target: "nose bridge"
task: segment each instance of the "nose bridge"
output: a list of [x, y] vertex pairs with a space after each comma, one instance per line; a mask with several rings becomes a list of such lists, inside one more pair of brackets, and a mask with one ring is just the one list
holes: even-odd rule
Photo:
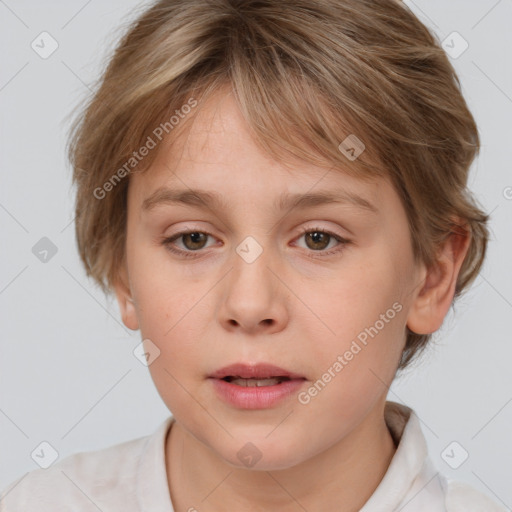
[[[249, 235], [241, 241], [235, 249], [235, 254], [233, 258], [233, 268], [231, 288], [237, 293], [248, 294], [254, 301], [267, 299], [267, 305], [272, 295], [275, 288], [274, 277], [268, 267], [272, 267], [272, 251], [268, 242], [269, 238], [262, 235]], [[235, 289], [233, 286], [241, 285]]]
[[220, 310], [220, 322], [228, 322], [231, 326], [235, 323], [248, 330], [256, 329], [261, 325], [270, 325], [277, 326], [282, 323], [285, 310], [282, 298], [279, 291], [279, 283], [275, 275], [276, 271], [276, 262], [271, 248], [263, 246], [269, 238], [262, 235], [258, 237], [263, 243], [257, 240], [255, 236], [248, 236], [235, 247], [235, 253], [232, 259], [232, 269], [226, 284], [226, 289], [223, 295], [223, 303]]

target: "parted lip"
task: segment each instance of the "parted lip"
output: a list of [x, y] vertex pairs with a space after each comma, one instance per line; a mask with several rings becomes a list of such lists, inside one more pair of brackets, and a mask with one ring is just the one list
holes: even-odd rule
[[263, 379], [275, 377], [286, 377], [290, 379], [305, 379], [305, 377], [268, 363], [259, 363], [255, 364], [243, 363], [236, 363], [224, 367], [216, 371], [209, 376], [211, 378], [222, 379], [226, 377], [252, 378], [259, 379]]

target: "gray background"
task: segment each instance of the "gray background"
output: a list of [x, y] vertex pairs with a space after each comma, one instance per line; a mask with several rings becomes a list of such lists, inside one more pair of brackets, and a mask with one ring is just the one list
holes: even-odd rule
[[[1, 65], [0, 69], [1, 145], [0, 219], [2, 230], [0, 289], [1, 330], [0, 361], [0, 488], [37, 466], [30, 454], [44, 440], [57, 449], [60, 459], [74, 452], [98, 449], [151, 433], [169, 413], [154, 387], [147, 369], [131, 353], [141, 339], [122, 325], [116, 303], [109, 301], [85, 278], [75, 246], [70, 170], [63, 153], [70, 113], [98, 76], [107, 53], [119, 35], [118, 24], [129, 19], [132, 7], [144, 5], [133, 0], [41, 1], [0, 1]], [[452, 61], [459, 75], [464, 94], [478, 123], [482, 139], [482, 153], [472, 168], [471, 189], [491, 216], [491, 239], [487, 262], [480, 277], [448, 316], [435, 343], [418, 366], [393, 383], [388, 398], [412, 406], [420, 417], [434, 464], [448, 477], [464, 480], [510, 508], [512, 504], [512, 374], [510, 367], [512, 348], [509, 321], [512, 315], [512, 275], [508, 266], [512, 260], [512, 181], [511, 160], [512, 74], [510, 65], [512, 5], [511, 0], [451, 1], [417, 0], [405, 3], [443, 40], [456, 30], [469, 44], [469, 49]], [[42, 31], [48, 31], [60, 46], [51, 56], [44, 60], [30, 46]], [[458, 469], [451, 469], [440, 454], [455, 440], [470, 456]], [[50, 238], [58, 252], [44, 264], [31, 251], [42, 237]], [[450, 454], [455, 461], [463, 450], [457, 446]], [[462, 48], [455, 39], [454, 49]]]

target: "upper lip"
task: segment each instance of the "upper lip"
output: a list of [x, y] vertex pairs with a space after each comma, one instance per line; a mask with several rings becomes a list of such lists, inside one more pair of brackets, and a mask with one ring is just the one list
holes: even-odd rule
[[271, 364], [265, 363], [250, 364], [248, 363], [236, 363], [224, 367], [212, 373], [209, 377], [212, 378], [222, 379], [226, 377], [237, 377], [246, 379], [248, 378], [263, 379], [275, 377], [287, 377], [291, 379], [305, 379], [304, 376], [289, 371]]

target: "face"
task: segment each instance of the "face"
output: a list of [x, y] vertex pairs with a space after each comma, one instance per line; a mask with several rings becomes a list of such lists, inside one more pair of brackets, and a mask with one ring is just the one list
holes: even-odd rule
[[[256, 146], [230, 93], [203, 104], [186, 136], [162, 147], [149, 171], [129, 177], [125, 286], [116, 289], [126, 325], [140, 330], [148, 351], [159, 356], [148, 366], [159, 393], [180, 426], [229, 464], [243, 468], [241, 454], [252, 443], [261, 459], [257, 469], [287, 468], [311, 458], [348, 436], [385, 398], [404, 347], [407, 317], [421, 273], [414, 263], [406, 215], [397, 194], [386, 178], [370, 183], [348, 176], [340, 169], [319, 168], [300, 161], [288, 167], [272, 160]], [[248, 388], [211, 378], [216, 371], [232, 364], [272, 364], [298, 377], [263, 388]], [[194, 190], [216, 195], [218, 202], [204, 205], [190, 194], [177, 201], [178, 193]], [[305, 201], [305, 196], [322, 193], [335, 194], [339, 202]], [[303, 203], [279, 207], [280, 201], [297, 195]]]

